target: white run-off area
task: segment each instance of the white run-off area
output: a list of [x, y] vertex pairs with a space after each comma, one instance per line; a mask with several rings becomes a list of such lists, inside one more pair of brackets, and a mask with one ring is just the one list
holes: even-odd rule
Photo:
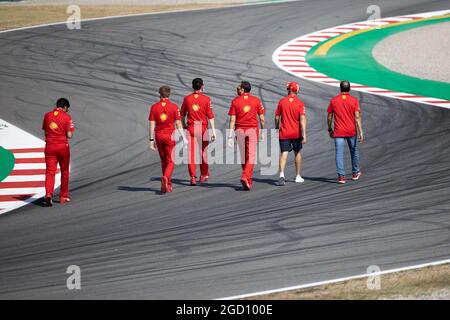
[[383, 40], [376, 45], [373, 50], [373, 55], [378, 62], [390, 70], [411, 76], [419, 78], [450, 83], [450, 61], [449, 57], [450, 51], [450, 22], [440, 23], [413, 29], [395, 34]]

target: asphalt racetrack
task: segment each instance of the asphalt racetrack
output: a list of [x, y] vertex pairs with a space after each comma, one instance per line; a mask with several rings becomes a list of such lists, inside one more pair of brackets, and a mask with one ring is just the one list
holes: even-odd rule
[[[186, 165], [176, 167], [173, 194], [158, 195], [160, 167], [158, 155], [147, 148], [148, 106], [158, 99], [156, 91], [161, 84], [170, 84], [174, 91], [173, 100], [180, 104], [183, 95], [190, 91], [190, 82], [196, 75], [204, 78], [207, 92], [213, 99], [218, 129], [227, 126], [227, 111], [238, 81], [245, 79], [254, 83], [253, 93], [261, 97], [266, 107], [269, 127], [273, 127], [273, 113], [287, 80], [294, 79], [275, 66], [270, 57], [277, 47], [298, 36], [329, 27], [367, 19], [366, 9], [373, 1], [315, 1], [289, 3], [121, 18], [82, 23], [82, 30], [69, 31], [62, 25], [0, 34], [0, 117], [41, 138], [41, 119], [59, 96], [66, 96], [72, 103], [71, 113], [78, 128], [72, 146], [71, 205], [46, 208], [33, 204], [0, 217], [0, 298], [73, 299], [134, 298], [157, 299], [212, 299], [365, 273], [368, 266], [377, 265], [383, 270], [450, 258], [450, 172], [450, 110], [354, 92], [361, 101], [366, 141], [361, 147], [363, 177], [361, 181], [340, 186], [335, 183], [334, 146], [326, 131], [326, 107], [336, 88], [301, 80], [301, 96], [306, 103], [309, 123], [309, 141], [304, 150], [304, 185], [273, 186], [278, 176], [263, 176], [256, 170], [253, 192], [240, 191], [240, 165], [216, 165], [211, 168], [212, 177], [206, 186], [190, 188]], [[377, 2], [384, 17], [450, 8], [450, 1], [387, 0]], [[80, 265], [82, 289], [69, 291], [66, 287], [68, 265]], [[291, 160], [287, 172], [291, 177], [294, 173]]]

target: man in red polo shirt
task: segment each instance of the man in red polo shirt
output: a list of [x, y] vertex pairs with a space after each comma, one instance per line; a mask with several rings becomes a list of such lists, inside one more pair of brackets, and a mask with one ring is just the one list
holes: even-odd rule
[[[346, 141], [351, 152], [352, 170], [352, 180], [359, 180], [361, 174], [359, 160], [358, 142], [363, 143], [363, 134], [362, 123], [358, 99], [350, 94], [350, 83], [344, 80], [340, 84], [340, 94], [331, 99], [328, 109], [328, 129], [330, 137], [334, 139], [336, 152], [336, 158], [335, 158], [338, 176], [338, 183], [342, 184], [346, 183], [344, 160], [344, 145]], [[334, 130], [333, 127], [333, 119], [334, 121]]]
[[46, 174], [45, 186], [46, 190], [45, 203], [46, 206], [53, 206], [53, 201], [55, 177], [57, 170], [57, 165], [59, 164], [61, 172], [60, 201], [61, 204], [70, 202], [69, 193], [69, 176], [70, 148], [67, 139], [71, 139], [75, 130], [74, 124], [72, 118], [68, 113], [70, 106], [69, 100], [61, 97], [57, 102], [54, 110], [45, 114], [42, 126], [42, 130], [44, 130], [46, 143], [45, 150]]
[[252, 176], [255, 163], [257, 146], [258, 139], [263, 140], [263, 131], [258, 131], [258, 117], [260, 123], [261, 129], [265, 129], [265, 121], [264, 114], [265, 110], [259, 98], [250, 94], [251, 88], [251, 84], [243, 80], [237, 88], [237, 92], [238, 96], [233, 100], [228, 114], [230, 117], [230, 135], [228, 138], [228, 145], [233, 147], [233, 131], [236, 129], [235, 133], [240, 152], [243, 172], [241, 178], [241, 183], [245, 190], [252, 190]]
[[172, 192], [172, 175], [174, 168], [173, 153], [176, 143], [173, 137], [173, 134], [175, 130], [175, 124], [183, 139], [184, 144], [188, 143], [183, 131], [180, 114], [177, 105], [168, 100], [172, 89], [167, 86], [162, 86], [159, 90], [160, 98], [159, 102], [151, 106], [149, 117], [149, 133], [150, 149], [155, 151], [157, 147], [161, 160], [162, 173], [161, 182], [161, 192], [163, 193]]
[[196, 155], [197, 145], [201, 145], [200, 160], [200, 183], [206, 182], [209, 177], [209, 171], [206, 152], [209, 143], [208, 130], [208, 120], [211, 126], [212, 132], [211, 140], [214, 141], [216, 136], [215, 134], [214, 115], [212, 108], [211, 99], [207, 95], [203, 94], [203, 89], [204, 87], [202, 78], [195, 78], [192, 82], [192, 86], [194, 92], [186, 96], [183, 101], [181, 108], [181, 116], [184, 122], [185, 117], [187, 116], [187, 126], [189, 145], [189, 160], [188, 169], [191, 180], [191, 185], [196, 185], [197, 181], [196, 170]]
[[285, 184], [285, 177], [284, 172], [288, 155], [289, 152], [293, 150], [295, 154], [295, 158], [296, 176], [294, 180], [297, 184], [305, 181], [301, 176], [301, 167], [302, 161], [301, 150], [304, 143], [305, 145], [307, 141], [306, 132], [306, 121], [305, 106], [303, 102], [298, 98], [297, 94], [300, 88], [299, 84], [295, 82], [291, 82], [287, 84], [287, 96], [281, 99], [278, 104], [275, 114], [275, 128], [279, 129], [280, 157], [279, 165], [280, 169], [280, 177], [277, 185], [284, 186]]

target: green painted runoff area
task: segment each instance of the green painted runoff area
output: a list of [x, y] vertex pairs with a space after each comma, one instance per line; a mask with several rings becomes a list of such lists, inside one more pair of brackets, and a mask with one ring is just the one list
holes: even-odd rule
[[8, 177], [12, 170], [13, 170], [15, 163], [15, 158], [13, 154], [9, 151], [5, 149], [2, 147], [0, 147], [0, 181], [2, 181], [7, 177]]
[[[326, 42], [319, 43], [308, 52], [306, 58], [311, 67], [324, 74], [332, 78], [340, 80], [346, 79], [351, 82], [384, 89], [418, 95], [450, 100], [450, 84], [443, 82], [422, 79], [402, 74], [388, 69], [376, 61], [372, 54], [373, 49], [377, 43], [387, 37], [396, 33], [428, 25], [450, 21], [450, 17], [436, 19], [422, 20], [412, 23], [400, 25], [384, 28], [376, 29], [350, 37], [334, 45], [325, 56], [314, 55], [315, 51]], [[426, 61], [419, 61], [420, 64], [426, 64]], [[335, 38], [327, 39], [327, 42]]]

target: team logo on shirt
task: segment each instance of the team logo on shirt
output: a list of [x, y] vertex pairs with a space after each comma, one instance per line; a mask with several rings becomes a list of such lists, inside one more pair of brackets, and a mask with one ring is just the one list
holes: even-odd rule
[[346, 100], [347, 96], [345, 95], [343, 95], [342, 98], [344, 100]]
[[197, 104], [193, 104], [192, 107], [193, 111], [197, 112], [200, 108], [201, 107]]
[[57, 111], [55, 111], [54, 114], [54, 116], [58, 116], [59, 112]]
[[160, 116], [161, 121], [165, 122], [166, 121], [168, 117], [167, 114], [164, 113], [163, 112]]
[[50, 129], [54, 130], [58, 129], [58, 125], [54, 122], [51, 122], [49, 125]]
[[162, 106], [165, 107], [166, 106], [166, 102], [162, 102]]
[[290, 98], [289, 101], [292, 102], [295, 100], [292, 98]]
[[242, 97], [246, 100], [248, 99], [248, 96], [246, 96]]
[[244, 106], [243, 111], [246, 113], [250, 111], [251, 107], [247, 105], [248, 106]]
[[196, 95], [195, 93], [194, 98], [197, 99], [199, 95], [197, 93]]

